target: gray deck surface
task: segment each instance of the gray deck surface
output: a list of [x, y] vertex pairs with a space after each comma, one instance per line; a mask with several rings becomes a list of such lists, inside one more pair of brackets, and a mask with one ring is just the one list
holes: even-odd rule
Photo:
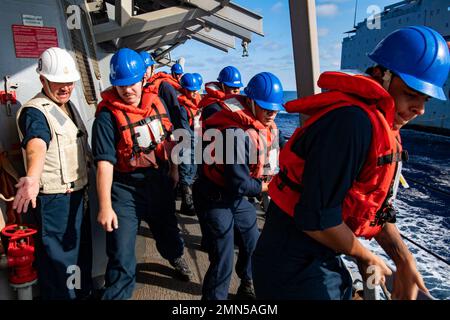
[[[192, 278], [190, 282], [184, 282], [173, 277], [174, 272], [168, 261], [162, 258], [156, 249], [155, 242], [147, 225], [143, 222], [140, 228], [136, 246], [137, 262], [136, 287], [133, 296], [133, 300], [197, 300], [201, 299], [201, 292], [203, 279], [209, 265], [208, 257], [207, 253], [200, 250], [200, 243], [201, 235], [197, 217], [193, 217], [181, 215], [177, 212], [177, 216], [180, 230], [185, 242], [185, 258], [190, 267], [193, 274]], [[239, 279], [233, 271], [229, 294], [229, 298], [233, 299], [239, 285]], [[261, 228], [263, 224], [262, 212], [258, 210], [258, 224]], [[177, 210], [180, 205], [180, 201], [177, 201]], [[237, 258], [235, 254], [235, 263]]]

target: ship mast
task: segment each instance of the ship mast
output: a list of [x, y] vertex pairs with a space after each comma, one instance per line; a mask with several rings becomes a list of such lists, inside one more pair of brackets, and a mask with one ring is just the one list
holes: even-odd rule
[[355, 0], [355, 4], [354, 19], [354, 23], [353, 27], [356, 28], [356, 18], [357, 14], [358, 0]]

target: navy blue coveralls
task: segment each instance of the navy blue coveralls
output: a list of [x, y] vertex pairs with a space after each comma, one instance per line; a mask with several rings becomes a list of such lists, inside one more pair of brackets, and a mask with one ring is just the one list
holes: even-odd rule
[[[257, 225], [255, 208], [244, 196], [252, 197], [261, 194], [262, 180], [251, 178], [249, 167], [249, 142], [246, 138], [245, 151], [246, 159], [245, 164], [224, 164], [225, 169], [226, 185], [223, 189], [203, 175], [200, 169], [199, 177], [194, 184], [194, 202], [202, 227], [202, 231], [207, 240], [207, 250], [209, 255], [210, 265], [204, 279], [202, 291], [203, 299], [210, 300], [224, 300], [228, 298], [229, 286], [233, 269], [234, 255], [234, 230], [236, 229], [240, 236], [240, 242], [238, 258], [236, 265], [236, 273], [242, 281], [252, 280], [251, 263], [251, 257], [259, 235]], [[220, 106], [211, 105], [207, 107], [219, 110]], [[235, 158], [238, 151], [235, 147]], [[210, 116], [209, 111], [205, 116]], [[226, 148], [226, 140], [223, 147]], [[224, 149], [224, 158], [226, 157]]]
[[159, 87], [158, 92], [158, 96], [166, 107], [167, 112], [168, 110], [169, 117], [175, 129], [182, 128], [189, 129], [189, 124], [187, 116], [185, 109], [180, 107], [177, 97], [178, 97], [178, 93], [176, 89], [166, 81], [162, 81]]
[[[37, 205], [33, 212], [32, 216], [24, 215], [24, 221], [38, 225], [38, 233], [36, 237], [36, 264], [40, 289], [40, 298], [46, 300], [56, 300], [82, 298], [90, 294], [92, 287], [91, 271], [92, 257], [92, 248], [90, 230], [90, 221], [89, 216], [84, 216], [84, 189], [70, 193], [50, 194], [39, 193], [37, 197]], [[24, 137], [21, 145], [25, 149], [28, 142], [34, 138], [40, 138], [46, 143], [48, 148], [51, 138], [50, 128], [43, 113], [35, 108], [25, 108], [19, 118], [19, 127]], [[67, 273], [69, 266], [79, 266], [81, 273], [81, 290], [68, 289], [67, 280], [71, 274]]]
[[186, 153], [191, 155], [186, 159], [188, 162], [184, 161], [180, 163], [178, 167], [179, 169], [179, 174], [180, 184], [188, 186], [192, 186], [194, 182], [197, 172], [197, 164], [195, 164], [195, 145], [194, 128], [189, 125], [189, 120], [186, 109], [182, 106], [180, 106], [181, 113], [182, 115], [181, 119], [182, 123], [182, 128], [189, 133], [190, 141], [190, 149], [183, 148], [183, 157]]
[[[168, 174], [168, 165], [161, 163], [159, 169], [149, 168], [138, 169], [130, 173], [121, 173], [114, 171], [111, 194], [113, 210], [117, 213], [119, 228], [107, 233], [107, 254], [109, 259], [105, 276], [105, 291], [102, 299], [127, 299], [131, 297], [135, 286], [135, 271], [136, 267], [135, 246], [136, 237], [140, 221], [144, 220], [148, 223], [155, 240], [158, 251], [164, 259], [172, 261], [183, 255], [184, 243], [180, 235], [175, 214], [175, 199], [171, 180]], [[114, 165], [117, 163], [116, 146], [120, 139], [119, 132], [113, 115], [110, 110], [104, 108], [97, 114], [93, 127], [93, 151], [94, 161], [108, 161]]]
[[303, 187], [301, 198], [295, 209], [293, 218], [283, 211], [272, 201], [267, 212], [264, 227], [252, 258], [255, 293], [258, 299], [314, 299], [323, 300], [350, 299], [352, 286], [350, 275], [338, 254], [310, 237], [304, 231], [324, 230], [343, 223], [341, 207], [346, 194], [364, 164], [371, 143], [372, 126], [368, 117], [359, 107], [345, 107], [328, 113], [308, 128], [303, 136], [292, 146], [292, 150], [306, 161], [302, 179]]
[[[167, 107], [170, 117], [175, 129], [183, 129], [190, 134], [191, 140], [191, 146], [193, 145], [194, 141], [193, 129], [190, 127], [188, 115], [186, 109], [180, 105], [177, 98], [178, 94], [176, 89], [168, 82], [162, 81], [159, 88], [158, 95]], [[191, 152], [190, 163], [181, 162], [178, 167], [179, 173], [179, 183], [189, 186], [193, 184], [196, 173], [197, 166], [194, 163], [194, 157], [193, 146]], [[183, 150], [181, 155], [187, 151]]]
[[[207, 119], [212, 115], [217, 112], [221, 110], [221, 106], [217, 103], [213, 103], [213, 104], [207, 106], [203, 108], [201, 117], [203, 121]], [[206, 247], [207, 240], [206, 240], [205, 236], [204, 227], [202, 223], [203, 219], [202, 220], [199, 216], [199, 222], [202, 234], [201, 248], [202, 247]], [[284, 137], [281, 132], [281, 130], [280, 129], [278, 135], [279, 141], [278, 141], [280, 149], [283, 148], [286, 143], [286, 139]], [[237, 237], [238, 238], [234, 240], [238, 246], [242, 246], [242, 242], [239, 237], [239, 233], [235, 233], [235, 237]], [[198, 216], [201, 214], [200, 210], [195, 209]], [[197, 147], [199, 146], [194, 146]]]

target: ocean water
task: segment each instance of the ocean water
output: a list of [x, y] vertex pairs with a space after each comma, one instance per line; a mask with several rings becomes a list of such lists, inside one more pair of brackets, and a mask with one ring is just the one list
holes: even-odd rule
[[297, 92], [295, 91], [284, 91], [284, 101], [286, 102], [297, 99]]
[[[403, 174], [410, 185], [409, 189], [399, 188], [396, 204], [398, 211], [397, 226], [402, 234], [447, 260], [450, 261], [450, 144], [450, 137], [431, 134], [410, 130], [402, 129], [401, 133], [404, 147], [409, 153], [409, 161], [403, 165]], [[432, 296], [438, 299], [450, 299], [450, 267], [423, 250], [406, 241], [408, 247], [415, 257], [419, 270], [423, 277], [426, 285]], [[280, 112], [276, 119], [277, 124], [284, 136], [291, 136], [299, 123], [299, 115]], [[374, 240], [370, 241], [362, 240], [365, 245], [388, 261], [392, 267], [394, 264]], [[288, 90], [285, 94], [285, 101], [296, 99], [296, 93]]]
[[[279, 112], [275, 120], [276, 123], [282, 135], [287, 136], [285, 137], [290, 137], [295, 130], [299, 125], [299, 114], [291, 114], [281, 111], [283, 112]], [[297, 95], [296, 91], [284, 91], [284, 102], [286, 102], [297, 99]]]

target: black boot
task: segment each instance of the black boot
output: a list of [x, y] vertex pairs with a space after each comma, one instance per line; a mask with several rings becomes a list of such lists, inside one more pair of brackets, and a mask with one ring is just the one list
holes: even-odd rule
[[192, 192], [192, 186], [188, 185], [182, 185], [182, 201], [180, 211], [181, 214], [189, 216], [196, 216], [195, 211], [193, 203]]
[[252, 280], [241, 280], [241, 283], [237, 291], [236, 298], [239, 300], [255, 300], [256, 298]]
[[192, 273], [187, 263], [183, 257], [182, 256], [174, 260], [168, 262], [174, 267], [176, 277], [183, 281], [190, 281], [191, 277], [192, 277]]

